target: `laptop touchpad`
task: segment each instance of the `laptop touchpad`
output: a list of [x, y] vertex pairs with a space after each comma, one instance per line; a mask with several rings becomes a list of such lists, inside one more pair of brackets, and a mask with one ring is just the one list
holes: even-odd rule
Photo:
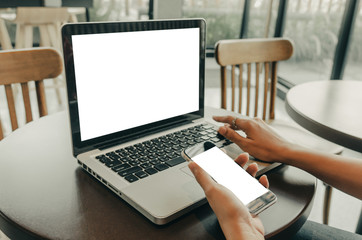
[[186, 167], [180, 168], [181, 171], [194, 178], [194, 176], [188, 166], [184, 166]]

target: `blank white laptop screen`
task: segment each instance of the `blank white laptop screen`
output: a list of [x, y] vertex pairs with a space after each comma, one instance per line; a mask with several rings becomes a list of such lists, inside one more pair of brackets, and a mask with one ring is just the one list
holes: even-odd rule
[[72, 35], [75, 73], [81, 137], [82, 141], [181, 115], [199, 110], [199, 28], [181, 29], [95, 34]]

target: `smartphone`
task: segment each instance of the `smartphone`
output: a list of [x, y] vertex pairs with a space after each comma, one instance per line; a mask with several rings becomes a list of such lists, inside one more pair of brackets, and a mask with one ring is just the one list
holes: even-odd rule
[[276, 202], [277, 198], [275, 194], [261, 184], [241, 167], [232, 159], [212, 142], [204, 142], [182, 150], [182, 156], [188, 161], [194, 161], [202, 168], [217, 182], [232, 191], [239, 199], [248, 208], [250, 213], [256, 215], [258, 214], [272, 205]]

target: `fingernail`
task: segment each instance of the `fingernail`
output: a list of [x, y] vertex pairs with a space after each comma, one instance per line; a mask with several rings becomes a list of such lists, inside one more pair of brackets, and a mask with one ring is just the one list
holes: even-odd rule
[[226, 128], [227, 127], [223, 126], [219, 128], [219, 133], [221, 134], [225, 134], [226, 132]]
[[196, 172], [195, 171], [195, 166], [194, 162], [190, 162], [188, 165], [188, 166], [192, 173]]

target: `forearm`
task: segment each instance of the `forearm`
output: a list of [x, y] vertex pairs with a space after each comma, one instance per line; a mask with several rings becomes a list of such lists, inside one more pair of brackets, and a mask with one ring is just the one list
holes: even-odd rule
[[362, 159], [357, 159], [340, 156], [316, 151], [300, 147], [292, 144], [291, 146], [283, 150], [280, 155], [280, 162], [297, 167], [306, 171], [317, 177], [319, 179], [332, 186], [360, 199], [362, 199], [362, 178], [359, 176], [362, 172]]
[[[226, 117], [213, 117], [217, 121], [227, 123], [226, 126], [220, 127], [219, 133], [235, 143], [243, 150], [247, 152], [256, 158], [262, 160], [269, 162], [279, 162], [294, 166], [304, 170], [310, 173], [330, 185], [356, 197], [362, 200], [362, 179], [360, 175], [362, 172], [362, 159], [356, 159], [339, 156], [316, 151], [298, 146], [290, 143], [281, 137], [263, 121], [259, 119], [244, 119], [228, 116]], [[242, 130], [246, 135], [246, 137], [241, 136], [234, 130]]]

